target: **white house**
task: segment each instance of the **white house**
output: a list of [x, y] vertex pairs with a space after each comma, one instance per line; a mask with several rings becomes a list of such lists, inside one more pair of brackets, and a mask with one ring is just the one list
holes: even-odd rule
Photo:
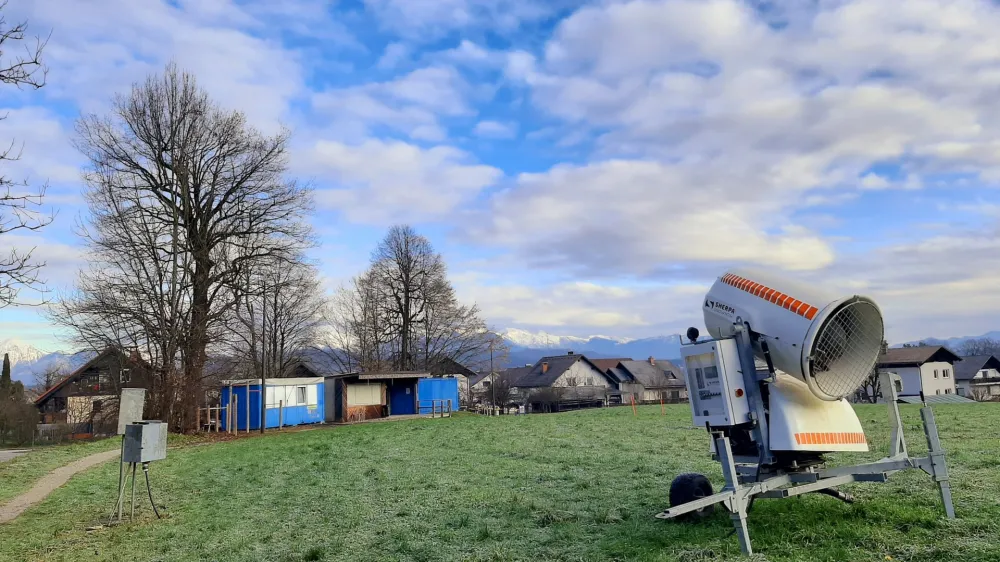
[[977, 400], [989, 400], [1000, 397], [1000, 360], [992, 355], [964, 356], [961, 362], [955, 366], [957, 394]]
[[894, 372], [900, 376], [903, 388], [899, 396], [918, 396], [922, 390], [925, 396], [952, 394], [956, 394], [955, 364], [963, 359], [943, 346], [922, 346], [920, 347], [896, 348], [890, 349], [878, 358], [878, 370], [884, 372]]
[[513, 384], [520, 398], [524, 402], [534, 411], [557, 411], [563, 409], [606, 405], [609, 394], [615, 391], [615, 385], [605, 372], [584, 356], [570, 352], [566, 355], [544, 357], [532, 367], [517, 377]]

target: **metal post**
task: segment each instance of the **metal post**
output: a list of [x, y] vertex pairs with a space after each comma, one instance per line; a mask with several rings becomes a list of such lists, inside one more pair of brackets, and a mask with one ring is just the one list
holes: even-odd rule
[[880, 380], [879, 384], [883, 399], [887, 400], [890, 418], [891, 432], [891, 437], [889, 459], [900, 458], [906, 458], [908, 455], [903, 426], [899, 412], [898, 405], [898, 395], [896, 386], [896, 382], [901, 379], [898, 375], [891, 373], [880, 373], [879, 378]]
[[754, 353], [749, 331], [745, 326], [737, 325], [735, 337], [740, 355], [741, 369], [748, 399], [751, 407], [751, 415], [754, 422], [753, 433], [754, 439], [761, 451], [761, 462], [768, 465], [773, 461], [769, 445], [769, 433], [764, 405], [760, 390], [760, 383], [757, 378], [756, 365], [754, 359]]
[[132, 480], [131, 485], [131, 489], [130, 520], [134, 520], [135, 504], [135, 481], [136, 463], [131, 463], [132, 467], [132, 474], [131, 478]]
[[250, 385], [248, 382], [245, 386], [246, 390], [246, 397], [247, 397], [245, 409], [246, 409], [246, 433], [250, 433]]
[[120, 463], [119, 470], [119, 483], [118, 487], [119, 493], [119, 501], [117, 511], [117, 519], [120, 523], [122, 515], [122, 506], [121, 495], [123, 490], [124, 484], [125, 469], [124, 462], [124, 451], [125, 435], [123, 434], [121, 438]]
[[279, 428], [280, 430], [283, 426], [283, 400], [279, 400]]
[[931, 462], [932, 476], [938, 484], [942, 500], [948, 519], [956, 518], [953, 504], [944, 451], [941, 445], [934, 415], [932, 410], [925, 406], [921, 410], [929, 451], [929, 457]]
[[[747, 524], [746, 504], [742, 495], [735, 494], [730, 502], [726, 502], [727, 506], [731, 513], [731, 517], [743, 553], [748, 556], [752, 555], [752, 551]], [[728, 437], [719, 437], [715, 442], [726, 483], [724, 490], [735, 492], [739, 489], [739, 482], [738, 475]]]

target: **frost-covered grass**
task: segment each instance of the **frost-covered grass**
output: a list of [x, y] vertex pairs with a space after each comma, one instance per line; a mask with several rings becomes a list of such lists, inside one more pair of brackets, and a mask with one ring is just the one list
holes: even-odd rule
[[[558, 414], [489, 418], [473, 416], [367, 424], [282, 433], [175, 451], [151, 468], [157, 502], [168, 506], [169, 518], [157, 521], [146, 504], [135, 524], [89, 532], [84, 530], [110, 511], [117, 479], [114, 462], [83, 474], [11, 523], [0, 527], [0, 560], [419, 560], [730, 560], [740, 555], [727, 513], [718, 513], [696, 524], [661, 521], [652, 516], [666, 507], [669, 482], [679, 472], [696, 471], [708, 474], [717, 488], [722, 483], [720, 468], [708, 458], [706, 432], [690, 428], [688, 405], [675, 405], [661, 415], [659, 406], [640, 407], [638, 418], [627, 407]], [[853, 507], [821, 495], [757, 502], [749, 519], [758, 560], [999, 560], [1000, 549], [1000, 404], [941, 405], [935, 409], [950, 464], [958, 521], [945, 520], [935, 485], [921, 472], [899, 473], [887, 484], [858, 484], [847, 487], [859, 500]], [[858, 410], [871, 442], [881, 445], [888, 439], [885, 406], [861, 406]], [[912, 449], [926, 450], [916, 406], [902, 407]], [[862, 457], [877, 460], [888, 444]], [[833, 462], [859, 461], [859, 457], [835, 456]]]

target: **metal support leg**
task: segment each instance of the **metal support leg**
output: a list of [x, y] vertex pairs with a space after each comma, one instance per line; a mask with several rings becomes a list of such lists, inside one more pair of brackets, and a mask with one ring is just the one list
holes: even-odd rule
[[945, 458], [945, 453], [941, 445], [934, 415], [932, 410], [926, 406], [921, 409], [921, 415], [923, 419], [925, 434], [927, 438], [932, 475], [938, 486], [948, 519], [956, 519], [950, 488], [950, 483]]
[[883, 399], [887, 401], [890, 416], [891, 436], [889, 458], [904, 458], [908, 456], [903, 427], [898, 408], [898, 397], [897, 384], [900, 384], [900, 378], [897, 374], [891, 373], [881, 373], [879, 385]]
[[[747, 524], [747, 519], [745, 495], [740, 493], [734, 493], [733, 497], [724, 503], [731, 513], [731, 518], [743, 553], [749, 556], [752, 552]], [[726, 482], [724, 490], [738, 492], [740, 488], [737, 470], [733, 460], [733, 456], [728, 437], [716, 438], [716, 448]]]

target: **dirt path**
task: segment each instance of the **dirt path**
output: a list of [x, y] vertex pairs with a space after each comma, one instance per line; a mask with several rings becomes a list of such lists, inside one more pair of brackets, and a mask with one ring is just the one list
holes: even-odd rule
[[54, 470], [39, 480], [28, 492], [16, 497], [4, 505], [0, 505], [0, 525], [15, 518], [29, 507], [39, 502], [48, 496], [51, 492], [67, 482], [74, 474], [117, 457], [121, 451], [117, 449], [95, 454], [85, 457], [67, 465]]

